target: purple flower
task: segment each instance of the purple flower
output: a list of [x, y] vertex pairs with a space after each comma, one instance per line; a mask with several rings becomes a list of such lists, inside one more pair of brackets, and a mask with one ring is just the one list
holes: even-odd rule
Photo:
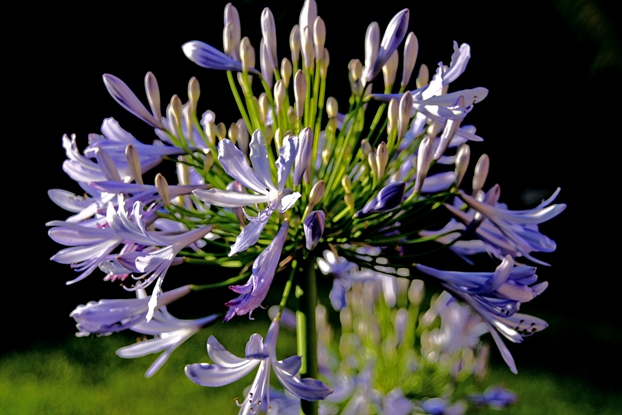
[[[191, 41], [184, 44], [182, 47], [184, 54], [192, 61], [198, 65], [209, 69], [224, 70], [228, 71], [241, 72], [243, 71], [242, 64], [240, 61], [233, 59], [217, 49], [201, 41]], [[260, 74], [255, 68], [248, 68], [248, 72], [255, 74]]]
[[250, 223], [244, 227], [231, 249], [229, 256], [245, 250], [256, 243], [272, 213], [276, 210], [282, 213], [291, 208], [301, 194], [285, 188], [286, 182], [295, 159], [297, 138], [287, 136], [279, 150], [279, 156], [275, 163], [278, 174], [278, 184], [273, 183], [268, 157], [268, 152], [262, 132], [257, 129], [253, 134], [250, 145], [250, 159], [253, 166], [253, 170], [249, 165], [244, 154], [228, 139], [222, 140], [219, 145], [219, 159], [226, 172], [246, 188], [253, 190], [256, 194], [243, 193], [233, 190], [222, 190], [218, 189], [198, 190], [192, 192], [203, 201], [220, 207], [231, 208], [253, 205], [260, 203], [266, 203], [267, 207], [259, 212], [258, 216], [254, 218], [249, 217]]
[[[150, 299], [146, 297], [144, 298], [126, 299], [105, 299], [98, 302], [90, 302], [85, 305], [80, 305], [70, 313], [70, 317], [73, 317], [77, 323], [78, 332], [75, 336], [82, 337], [90, 334], [105, 335], [124, 330], [146, 320], [146, 317], [150, 307], [149, 305]], [[161, 294], [158, 299], [156, 308], [169, 304], [186, 295], [191, 292], [191, 286], [187, 285]]]
[[286, 239], [290, 223], [286, 220], [273, 240], [259, 255], [254, 262], [251, 276], [247, 283], [243, 285], [231, 286], [230, 289], [241, 295], [225, 304], [230, 307], [225, 316], [224, 321], [228, 321], [234, 316], [248, 314], [261, 305], [266, 296], [271, 284], [280, 259], [281, 252]]
[[270, 406], [270, 369], [274, 370], [274, 374], [287, 391], [299, 398], [311, 401], [323, 400], [334, 390], [319, 380], [310, 378], [300, 379], [297, 375], [301, 366], [301, 356], [292, 356], [284, 360], [276, 360], [276, 342], [279, 330], [279, 321], [273, 321], [269, 328], [265, 343], [259, 334], [253, 334], [246, 345], [245, 358], [237, 357], [229, 352], [212, 336], [208, 339], [207, 346], [208, 355], [215, 364], [205, 363], [186, 365], [185, 372], [189, 379], [202, 386], [211, 387], [217, 387], [229, 384], [242, 378], [259, 366], [258, 372], [246, 398], [241, 404], [240, 414], [256, 414], [262, 405]]
[[390, 211], [398, 207], [402, 201], [405, 190], [405, 183], [400, 181], [389, 184], [381, 189], [379, 193], [360, 210], [355, 215], [356, 218], [364, 218], [375, 213], [382, 213]]
[[469, 400], [475, 404], [480, 406], [487, 405], [496, 410], [501, 410], [510, 405], [516, 402], [518, 398], [516, 393], [500, 386], [489, 386], [483, 393], [477, 394], [470, 394], [467, 396]]
[[306, 242], [306, 247], [309, 251], [314, 249], [317, 244], [321, 238], [323, 234], [325, 227], [325, 213], [321, 210], [313, 211], [308, 214], [304, 220], [303, 225]]
[[[216, 314], [199, 319], [191, 320], [184, 320], [175, 318], [166, 310], [166, 306], [161, 306], [155, 313], [153, 317], [150, 321], [141, 321], [131, 327], [132, 331], [156, 337], [151, 339], [138, 342], [138, 343], [120, 348], [115, 353], [122, 358], [135, 358], [144, 356], [154, 353], [163, 352], [153, 363], [149, 368], [145, 374], [146, 379], [152, 377], [166, 362], [175, 349], [188, 339], [201, 330], [215, 322], [218, 317]], [[139, 298], [145, 298], [147, 294], [142, 290], [137, 290]]]

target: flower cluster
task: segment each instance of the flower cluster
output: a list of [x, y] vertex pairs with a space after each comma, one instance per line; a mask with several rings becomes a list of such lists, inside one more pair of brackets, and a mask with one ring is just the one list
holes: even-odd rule
[[[326, 93], [330, 54], [326, 47], [327, 31], [314, 0], [306, 0], [289, 37], [291, 56], [278, 59], [275, 20], [268, 7], [262, 11], [258, 69], [252, 40], [243, 36], [238, 11], [231, 3], [224, 8], [223, 51], [199, 40], [182, 45], [184, 55], [201, 67], [225, 73], [240, 113], [229, 122], [217, 121], [215, 111], [199, 112], [199, 80], [190, 79], [186, 103], [175, 94], [163, 111], [158, 83], [153, 73], [145, 75], [146, 104], [128, 85], [111, 73], [103, 76], [106, 89], [122, 107], [152, 127], [155, 137], [137, 139], [111, 118], [104, 120], [100, 134], [90, 134], [87, 146], [80, 153], [75, 136], [62, 138], [67, 157], [62, 169], [78, 184], [84, 197], [59, 188], [48, 191], [52, 201], [72, 214], [68, 219], [48, 222], [50, 238], [65, 247], [50, 259], [73, 267], [80, 274], [67, 283], [76, 283], [100, 269], [106, 281], [115, 281], [139, 295], [134, 299], [103, 300], [79, 306], [70, 315], [76, 319], [80, 335], [104, 335], [128, 328], [155, 338], [117, 351], [124, 358], [165, 351], [146, 374], [151, 377], [180, 343], [219, 318], [216, 314], [197, 320], [179, 320], [167, 312], [166, 305], [192, 292], [228, 285], [234, 295], [222, 305], [223, 321], [263, 312], [269, 293], [282, 289], [282, 297], [265, 340], [257, 333], [248, 341], [245, 359], [232, 355], [212, 336], [207, 349], [213, 363], [187, 365], [186, 375], [203, 386], [219, 386], [238, 380], [259, 365], [258, 374], [239, 412], [246, 414], [269, 410], [279, 396], [295, 399], [294, 412], [318, 413], [317, 400], [345, 404], [343, 413], [362, 413], [372, 404], [382, 413], [461, 413], [465, 401], [452, 398], [455, 381], [477, 372], [481, 335], [489, 331], [511, 371], [517, 368], [501, 336], [515, 343], [547, 326], [543, 320], [517, 312], [521, 306], [546, 290], [547, 282], [537, 283], [535, 264], [545, 264], [536, 254], [555, 250], [555, 243], [539, 231], [537, 226], [561, 213], [566, 205], [553, 203], [558, 192], [531, 210], [513, 211], [500, 201], [500, 185], [486, 186], [490, 160], [485, 154], [475, 163], [470, 190], [464, 180], [470, 167], [470, 143], [483, 141], [464, 118], [489, 92], [483, 87], [450, 91], [451, 85], [465, 70], [470, 58], [470, 45], [454, 43], [450, 59], [431, 72], [423, 63], [414, 77], [419, 41], [408, 29], [410, 13], [406, 8], [395, 15], [383, 32], [377, 23], [370, 24], [364, 37], [365, 56], [348, 63], [349, 102], [340, 104]], [[165, 278], [168, 269], [188, 262], [237, 271], [235, 278], [210, 277], [209, 284], [182, 286]], [[299, 355], [278, 361], [275, 351], [280, 322], [286, 318], [286, 307], [295, 308]], [[316, 306], [329, 301], [342, 318], [340, 355], [330, 354], [326, 342], [326, 321], [316, 318]], [[445, 290], [419, 319], [420, 281], [414, 278], [429, 278]], [[439, 270], [433, 257], [421, 252], [438, 251], [465, 259], [460, 270]], [[470, 398], [477, 403], [503, 398], [495, 390]], [[271, 392], [269, 381], [271, 367], [286, 392]], [[155, 169], [162, 163], [176, 166], [176, 177], [166, 177]], [[319, 299], [318, 285], [332, 284], [331, 296]], [[356, 342], [363, 342], [374, 356], [361, 356]], [[410, 278], [409, 306], [404, 308], [404, 286]], [[479, 260], [487, 255], [494, 266], [482, 269]], [[434, 388], [424, 393], [420, 384], [426, 378]], [[384, 305], [377, 300], [380, 283]], [[395, 82], [401, 64], [401, 81]], [[440, 327], [430, 325], [440, 317]]]

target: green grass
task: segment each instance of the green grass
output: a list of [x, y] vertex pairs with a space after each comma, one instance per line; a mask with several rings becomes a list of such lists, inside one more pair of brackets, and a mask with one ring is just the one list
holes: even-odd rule
[[[213, 334], [234, 353], [242, 355], [247, 338], [258, 327], [245, 324], [230, 327], [216, 325], [191, 339], [174, 353], [168, 363], [151, 379], [144, 379], [144, 374], [156, 355], [129, 360], [119, 358], [113, 353], [116, 349], [128, 344], [133, 340], [123, 335], [98, 338], [69, 338], [62, 348], [38, 346], [26, 351], [6, 354], [0, 358], [0, 412], [4, 415], [38, 414], [87, 415], [108, 415], [237, 414], [239, 410], [232, 398], [243, 397], [242, 389], [251, 383], [254, 373], [247, 378], [223, 388], [203, 388], [192, 383], [183, 375], [184, 364], [208, 361], [205, 346], [208, 335]], [[580, 379], [557, 376], [553, 373], [525, 369], [517, 376], [513, 375], [504, 367], [492, 367], [488, 384], [500, 383], [519, 393], [519, 402], [504, 413], [511, 415], [519, 414], [610, 415], [619, 414], [622, 401], [613, 391], [603, 391]], [[285, 357], [294, 353], [293, 335], [282, 330], [278, 357]], [[500, 414], [496, 410], [473, 411], [478, 414]]]

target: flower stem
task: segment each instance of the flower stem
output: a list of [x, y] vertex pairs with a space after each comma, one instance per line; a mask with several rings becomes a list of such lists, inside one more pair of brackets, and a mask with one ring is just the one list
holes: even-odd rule
[[[302, 266], [299, 270], [299, 279], [296, 294], [299, 300], [299, 310], [297, 313], [297, 320], [298, 354], [302, 356], [302, 366], [301, 371], [302, 377], [308, 377], [318, 379], [319, 373], [317, 349], [317, 332], [316, 325], [315, 310], [317, 303], [317, 292], [315, 262], [315, 257], [311, 255], [302, 262]], [[301, 400], [301, 405], [302, 413], [306, 415], [318, 415], [319, 406], [317, 401], [311, 401]]]

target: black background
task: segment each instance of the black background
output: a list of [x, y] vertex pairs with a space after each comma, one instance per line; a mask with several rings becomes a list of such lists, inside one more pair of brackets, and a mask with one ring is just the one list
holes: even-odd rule
[[[486, 185], [501, 184], [502, 200], [514, 208], [530, 208], [559, 187], [563, 188], [556, 202], [568, 204], [566, 211], [540, 229], [558, 243], [557, 253], [538, 256], [553, 265], [539, 268], [539, 277], [551, 283], [546, 293], [520, 311], [549, 317], [552, 327], [512, 349], [520, 365], [542, 364], [556, 372], [587, 376], [607, 387], [600, 370], [621, 368], [617, 351], [621, 336], [618, 279], [620, 281], [618, 191], [622, 54], [619, 18], [605, 1], [563, 0], [527, 5], [523, 2], [472, 3], [461, 1], [427, 2], [384, 1], [371, 8], [362, 2], [318, 2], [318, 12], [327, 24], [326, 46], [331, 53], [328, 95], [336, 95], [345, 106], [348, 60], [364, 57], [364, 36], [367, 25], [375, 19], [383, 31], [392, 16], [404, 7], [411, 8], [409, 28], [418, 36], [420, 48], [418, 63], [426, 63], [432, 72], [440, 61], [449, 64], [453, 41], [471, 44], [472, 58], [465, 73], [451, 86], [451, 90], [484, 86], [490, 94], [466, 119], [465, 124], [474, 124], [485, 142], [470, 146], [475, 153], [487, 152], [491, 158], [491, 174]], [[188, 79], [195, 75], [201, 83], [200, 111], [210, 109], [228, 123], [235, 108], [224, 74], [198, 67], [182, 55], [181, 44], [195, 38], [221, 48], [223, 1], [170, 3], [157, 9], [151, 2], [141, 6], [46, 6], [18, 16], [18, 28], [6, 38], [4, 114], [4, 183], [4, 233], [3, 317], [6, 336], [0, 350], [21, 349], [40, 342], [59, 342], [75, 331], [69, 313], [78, 303], [119, 296], [119, 288], [103, 282], [98, 271], [77, 285], [64, 286], [75, 275], [68, 267], [48, 261], [60, 247], [48, 239], [45, 222], [69, 216], [47, 198], [47, 190], [54, 187], [80, 192], [60, 169], [65, 157], [61, 144], [61, 135], [75, 133], [84, 147], [88, 133], [98, 132], [103, 119], [112, 116], [139, 139], [152, 140], [151, 130], [110, 98], [100, 76], [111, 72], [129, 84], [142, 100], [144, 74], [151, 70], [158, 78], [164, 106], [173, 93], [185, 100]], [[289, 56], [288, 37], [303, 2], [243, 1], [235, 3], [242, 18], [242, 32], [257, 48], [260, 37], [260, 15], [264, 6], [270, 7], [276, 20], [280, 57]], [[568, 365], [566, 355], [574, 355], [573, 365]]]

